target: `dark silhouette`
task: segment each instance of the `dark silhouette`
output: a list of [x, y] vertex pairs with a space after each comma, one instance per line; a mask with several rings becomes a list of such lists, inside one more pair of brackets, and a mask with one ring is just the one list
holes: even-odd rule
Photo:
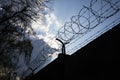
[[118, 55], [120, 52], [120, 47], [119, 49], [120, 41], [119, 37], [120, 31], [120, 24], [119, 24], [112, 29], [107, 32], [90, 43], [70, 56], [62, 54], [60, 54], [58, 58], [47, 66], [40, 71], [29, 79], [30, 80], [115, 80], [119, 77], [117, 76], [118, 74]]

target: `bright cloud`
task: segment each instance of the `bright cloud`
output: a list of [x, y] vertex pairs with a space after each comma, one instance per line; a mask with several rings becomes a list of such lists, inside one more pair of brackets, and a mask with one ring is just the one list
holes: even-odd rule
[[[55, 30], [59, 29], [61, 27], [61, 23], [59, 22], [57, 18], [53, 12], [49, 13], [51, 14], [46, 14], [43, 21], [41, 20], [36, 21], [38, 22], [33, 22], [32, 26], [34, 30], [36, 33], [42, 35], [39, 33], [45, 33], [46, 34], [50, 32], [50, 30], [57, 29]], [[56, 32], [58, 31], [54, 31]], [[52, 34], [52, 33], [51, 32], [51, 34]]]
[[56, 48], [54, 47], [58, 48], [58, 44], [56, 40], [55, 41], [55, 36], [57, 32], [57, 31], [61, 26], [61, 25], [60, 21], [59, 21], [54, 13], [54, 12], [49, 13], [51, 14], [47, 14], [45, 15], [43, 20], [38, 20], [37, 22], [33, 22], [32, 26], [33, 28], [36, 33], [36, 35], [39, 39], [43, 39], [44, 41], [48, 43], [48, 46], [49, 44], [52, 48]]

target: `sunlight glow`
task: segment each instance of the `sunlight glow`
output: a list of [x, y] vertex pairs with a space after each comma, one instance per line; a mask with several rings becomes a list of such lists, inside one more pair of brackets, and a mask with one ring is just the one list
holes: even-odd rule
[[[44, 20], [43, 21], [40, 19], [37, 20], [37, 22], [33, 22], [32, 25], [33, 29], [36, 33], [37, 38], [42, 39], [52, 48], [59, 49], [60, 45], [58, 42], [58, 40], [57, 42], [55, 36], [56, 34], [54, 33], [57, 33], [57, 29], [59, 29], [61, 25], [61, 24], [58, 20], [56, 16], [52, 11], [50, 14], [46, 14], [44, 17]], [[52, 31], [53, 30], [55, 31]]]

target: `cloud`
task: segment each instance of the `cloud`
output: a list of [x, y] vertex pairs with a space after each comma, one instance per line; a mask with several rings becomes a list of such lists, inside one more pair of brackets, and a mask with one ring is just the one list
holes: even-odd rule
[[[44, 16], [44, 20], [40, 20], [40, 18], [37, 22], [33, 22], [32, 25], [32, 26], [34, 30], [37, 34], [38, 35], [42, 35], [39, 33], [46, 33], [46, 34], [50, 32], [50, 30], [57, 29], [55, 30], [59, 29], [61, 26], [61, 25], [60, 21], [59, 21], [54, 13], [54, 12], [49, 13], [51, 14], [47, 14]], [[56, 32], [58, 31], [54, 31]], [[52, 33], [51, 32], [51, 34], [52, 34]]]
[[58, 47], [58, 45], [56, 44], [58, 44], [56, 40], [55, 41], [55, 37], [59, 28], [61, 27], [61, 23], [60, 22], [57, 18], [57, 17], [54, 12], [52, 12], [50, 13], [45, 15], [43, 20], [39, 19], [37, 22], [33, 22], [32, 25], [33, 28], [36, 33], [36, 36], [40, 39], [42, 39], [49, 44], [47, 45], [51, 45], [49, 46], [56, 48], [54, 47]]

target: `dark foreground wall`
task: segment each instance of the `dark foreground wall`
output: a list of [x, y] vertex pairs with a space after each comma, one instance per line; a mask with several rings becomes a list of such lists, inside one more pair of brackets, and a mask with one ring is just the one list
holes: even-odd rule
[[63, 55], [59, 55], [59, 58], [54, 61], [39, 72], [36, 75], [32, 76], [30, 80], [118, 80], [119, 75], [118, 66], [120, 62], [118, 61], [119, 57], [118, 54], [120, 54], [120, 25], [118, 25], [111, 30], [101, 36], [95, 40], [93, 41], [83, 48], [79, 50], [71, 56]]

